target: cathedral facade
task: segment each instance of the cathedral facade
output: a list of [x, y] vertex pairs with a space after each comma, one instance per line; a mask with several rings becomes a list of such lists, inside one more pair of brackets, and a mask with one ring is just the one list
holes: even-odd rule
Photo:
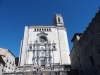
[[20, 52], [19, 61], [19, 66], [31, 65], [38, 66], [48, 66], [56, 64], [62, 65], [67, 64], [65, 65], [70, 65], [70, 61], [69, 54], [70, 53], [69, 48], [67, 36], [66, 29], [64, 26], [63, 16], [62, 18], [61, 14], [56, 14], [53, 18], [53, 25], [49, 26], [25, 26], [24, 36], [21, 42]]

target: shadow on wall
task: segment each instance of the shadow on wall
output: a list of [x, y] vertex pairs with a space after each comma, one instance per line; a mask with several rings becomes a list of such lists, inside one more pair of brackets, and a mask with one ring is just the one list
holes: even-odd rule
[[17, 56], [15, 59], [15, 65], [18, 66], [19, 58]]
[[70, 70], [72, 71], [68, 71], [67, 74], [70, 75], [79, 75], [78, 70]]

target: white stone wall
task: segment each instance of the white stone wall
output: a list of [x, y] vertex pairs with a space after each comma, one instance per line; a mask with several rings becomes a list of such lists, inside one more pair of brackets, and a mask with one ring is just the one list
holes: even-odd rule
[[59, 47], [61, 59], [61, 64], [70, 64], [69, 51], [68, 39], [67, 36], [65, 28], [61, 27], [63, 28], [58, 28], [58, 33], [59, 43]]
[[21, 52], [20, 59], [19, 64], [20, 62], [20, 66], [23, 66], [26, 62], [26, 56], [27, 48], [28, 44], [27, 46], [28, 42], [27, 44], [28, 40], [28, 26], [25, 26], [24, 35], [22, 42], [22, 44], [20, 52]]
[[20, 66], [23, 66], [25, 64], [32, 64], [32, 55], [33, 57], [32, 52], [27, 52], [28, 48], [28, 46], [30, 43], [34, 43], [34, 41], [39, 40], [39, 37], [36, 35], [42, 32], [40, 31], [34, 31], [35, 28], [51, 28], [51, 31], [45, 31], [45, 32], [47, 35], [48, 42], [49, 40], [52, 44], [53, 42], [56, 43], [56, 49], [58, 50], [53, 52], [54, 54], [53, 53], [54, 57], [54, 62], [52, 58], [52, 63], [68, 64], [70, 64], [69, 53], [69, 49], [67, 37], [66, 31], [64, 27], [63, 27], [60, 29], [55, 26], [26, 26], [25, 29], [23, 43], [21, 52], [22, 52], [20, 56], [21, 57], [20, 62]]

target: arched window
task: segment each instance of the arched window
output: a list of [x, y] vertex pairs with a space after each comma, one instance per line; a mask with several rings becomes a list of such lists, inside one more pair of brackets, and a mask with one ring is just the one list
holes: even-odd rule
[[48, 27], [47, 30], [48, 32]]
[[58, 21], [60, 24], [60, 18], [58, 16]]
[[36, 31], [36, 28], [33, 30]]

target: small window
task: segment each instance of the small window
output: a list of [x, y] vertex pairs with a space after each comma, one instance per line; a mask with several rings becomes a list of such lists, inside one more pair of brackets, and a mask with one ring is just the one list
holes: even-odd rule
[[48, 27], [47, 30], [48, 32]]
[[89, 58], [92, 65], [93, 66], [95, 66], [93, 56], [90, 56]]
[[31, 50], [32, 48], [32, 46], [28, 46], [30, 47]]
[[36, 29], [33, 30], [36, 31]]

